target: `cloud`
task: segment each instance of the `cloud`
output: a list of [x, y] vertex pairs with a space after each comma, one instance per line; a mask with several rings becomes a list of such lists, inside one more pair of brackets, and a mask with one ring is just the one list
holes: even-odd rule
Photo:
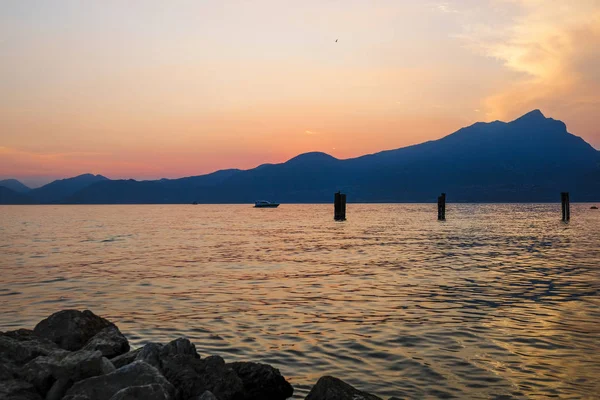
[[593, 129], [587, 124], [578, 121], [589, 119], [600, 104], [600, 2], [596, 0], [579, 0], [575, 2], [551, 2], [539, 0], [501, 0], [502, 4], [514, 7], [514, 15], [503, 20], [486, 23], [465, 23], [459, 37], [469, 49], [497, 60], [512, 74], [510, 82], [484, 100], [486, 111], [494, 118], [502, 119], [509, 118], [534, 108], [542, 108], [550, 114], [575, 121], [575, 125], [584, 130]]
[[439, 12], [446, 13], [458, 13], [458, 10], [454, 8], [447, 2], [441, 2], [437, 3], [433, 3], [429, 6], [433, 9]]
[[309, 130], [305, 130], [304, 134], [305, 133], [307, 135], [316, 135], [320, 133], [318, 132]]

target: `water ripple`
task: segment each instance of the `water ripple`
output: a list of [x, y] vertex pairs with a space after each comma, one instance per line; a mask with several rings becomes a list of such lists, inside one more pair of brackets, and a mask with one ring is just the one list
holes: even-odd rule
[[64, 308], [88, 308], [116, 322], [135, 347], [154, 340], [164, 342], [182, 335], [190, 337], [203, 355], [221, 354], [228, 360], [256, 360], [276, 365], [294, 385], [297, 399], [304, 396], [320, 375], [331, 374], [382, 397], [504, 399], [595, 398], [600, 391], [600, 245], [600, 213], [589, 211], [588, 205], [573, 205], [571, 224], [560, 223], [560, 205], [449, 205], [446, 223], [435, 222], [435, 205], [349, 205], [347, 222], [334, 224], [330, 205], [285, 205], [259, 214], [249, 206], [0, 206], [0, 298], [0, 330], [30, 327], [48, 314]]

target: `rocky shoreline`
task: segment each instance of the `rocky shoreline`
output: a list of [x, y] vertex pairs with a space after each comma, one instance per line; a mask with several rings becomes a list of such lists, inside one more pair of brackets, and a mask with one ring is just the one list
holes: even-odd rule
[[[202, 357], [187, 338], [178, 338], [166, 344], [150, 343], [139, 349], [131, 350], [128, 341], [115, 324], [89, 311], [65, 310], [56, 313], [38, 323], [33, 330], [25, 329], [0, 333], [0, 400], [134, 400], [284, 400], [292, 397], [294, 390], [278, 370], [270, 365], [252, 362], [240, 362], [226, 363], [222, 357], [214, 355]], [[381, 400], [379, 397], [363, 392], [334, 377], [324, 376], [318, 380], [307, 396], [306, 400]]]

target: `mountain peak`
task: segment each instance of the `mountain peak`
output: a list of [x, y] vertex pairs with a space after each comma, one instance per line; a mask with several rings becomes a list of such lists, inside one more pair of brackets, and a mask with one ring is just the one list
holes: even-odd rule
[[513, 121], [513, 122], [522, 121], [542, 121], [547, 119], [544, 115], [539, 109], [535, 109], [525, 114]]
[[10, 189], [14, 191], [19, 193], [23, 193], [27, 192], [31, 189], [19, 181], [15, 179], [7, 179], [3, 180], [0, 180], [0, 186], [2, 186]]
[[309, 153], [304, 153], [297, 156], [287, 161], [286, 163], [307, 162], [330, 161], [338, 160], [336, 158], [326, 153], [322, 152], [307, 152]]

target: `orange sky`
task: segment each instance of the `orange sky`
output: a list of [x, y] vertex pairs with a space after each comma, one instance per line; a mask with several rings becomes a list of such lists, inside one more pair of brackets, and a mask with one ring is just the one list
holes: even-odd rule
[[281, 162], [303, 152], [317, 150], [345, 158], [439, 138], [475, 121], [509, 120], [538, 107], [548, 116], [564, 120], [570, 130], [600, 149], [600, 131], [596, 128], [600, 97], [600, 0], [580, 0], [571, 3], [536, 0], [468, 0], [443, 2], [310, 0], [294, 3], [275, 1], [80, 1], [27, 2], [11, 0], [0, 3], [0, 178], [15, 177], [34, 185], [53, 179], [92, 171], [109, 177], [142, 179], [196, 175], [230, 167], [249, 168], [265, 162]]

